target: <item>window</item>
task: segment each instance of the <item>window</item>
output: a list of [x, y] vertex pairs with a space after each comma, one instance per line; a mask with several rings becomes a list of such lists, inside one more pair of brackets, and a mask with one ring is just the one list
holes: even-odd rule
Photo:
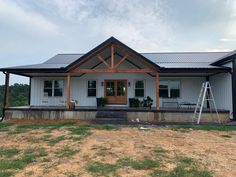
[[135, 97], [144, 97], [144, 81], [142, 80], [137, 80], [139, 81], [135, 81]]
[[44, 96], [62, 96], [63, 94], [63, 87], [64, 83], [63, 80], [53, 80], [49, 81], [44, 81]]
[[176, 98], [180, 97], [180, 81], [160, 81], [159, 88], [159, 96], [163, 98]]
[[53, 81], [44, 81], [44, 96], [52, 96], [52, 84], [53, 86], [52, 82]]
[[94, 80], [89, 80], [88, 83], [88, 97], [96, 97], [96, 81]]
[[63, 94], [63, 80], [55, 80], [54, 83], [54, 96], [62, 96]]

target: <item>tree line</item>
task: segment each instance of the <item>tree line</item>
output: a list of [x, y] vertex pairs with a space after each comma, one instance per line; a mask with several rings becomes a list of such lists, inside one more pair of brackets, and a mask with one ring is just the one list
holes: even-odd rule
[[[29, 85], [25, 84], [19, 84], [15, 83], [15, 84], [10, 86], [9, 104], [9, 106], [23, 106], [28, 105], [29, 95]], [[1, 117], [4, 103], [5, 88], [5, 85], [0, 85], [0, 115]]]

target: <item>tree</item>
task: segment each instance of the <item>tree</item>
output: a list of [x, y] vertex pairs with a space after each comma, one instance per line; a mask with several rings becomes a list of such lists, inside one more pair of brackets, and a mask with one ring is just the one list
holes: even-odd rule
[[[28, 105], [29, 95], [29, 85], [25, 84], [19, 84], [15, 83], [15, 84], [10, 86], [9, 107], [10, 106], [23, 106]], [[0, 85], [0, 115], [2, 115], [2, 112], [4, 103], [5, 85]]]

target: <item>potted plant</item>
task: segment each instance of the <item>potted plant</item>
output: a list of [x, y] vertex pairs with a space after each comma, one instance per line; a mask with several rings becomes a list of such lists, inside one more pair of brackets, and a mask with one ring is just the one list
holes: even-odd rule
[[104, 107], [107, 103], [107, 102], [106, 98], [102, 97], [98, 98], [96, 98], [97, 100], [97, 107]]
[[135, 98], [129, 98], [129, 107], [139, 107], [140, 106], [140, 102], [139, 99]]
[[149, 107], [151, 109], [153, 103], [153, 99], [152, 101], [151, 97], [147, 96], [146, 99], [145, 97], [141, 103], [143, 107]]

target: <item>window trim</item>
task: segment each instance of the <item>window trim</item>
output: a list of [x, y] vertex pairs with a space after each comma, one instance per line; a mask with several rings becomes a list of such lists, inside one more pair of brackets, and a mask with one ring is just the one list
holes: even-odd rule
[[[64, 79], [45, 79], [47, 80], [43, 80], [43, 97], [63, 97], [64, 95], [64, 87], [65, 89], [64, 84], [65, 83]], [[54, 88], [55, 84], [55, 81], [63, 81], [62, 94], [61, 96], [56, 96], [54, 95], [55, 91], [55, 86]], [[45, 96], [46, 91], [45, 93], [44, 91], [45, 87], [45, 81], [51, 81], [52, 83], [52, 96]]]
[[[181, 84], [181, 80], [167, 79], [165, 80], [159, 80], [161, 81], [159, 82], [164, 81], [168, 82], [168, 97], [161, 97], [160, 95], [160, 98], [165, 99], [175, 99], [173, 98], [177, 99], [181, 99], [181, 89], [182, 91], [181, 87], [182, 89]], [[170, 86], [169, 86], [171, 81], [178, 81], [179, 83], [179, 97], [170, 97], [171, 92], [169, 91], [171, 91]], [[159, 88], [159, 93], [160, 91], [160, 86]]]
[[[134, 85], [133, 83], [134, 91], [134, 97], [137, 98], [145, 98], [146, 94], [146, 81], [143, 79], [137, 79], [135, 80], [134, 81]], [[140, 97], [135, 95], [136, 86], [135, 86], [137, 81], [143, 81], [144, 85], [143, 89], [144, 91], [144, 95]], [[140, 89], [142, 88], [138, 88], [136, 89]]]
[[[95, 79], [88, 79], [87, 78], [86, 83], [87, 97], [90, 98], [97, 98], [97, 93], [98, 85], [98, 81]], [[95, 81], [96, 83], [96, 88], [89, 88], [92, 89], [96, 89], [96, 96], [88, 96], [88, 88], [89, 90], [88, 86], [88, 82], [91, 81]]]

